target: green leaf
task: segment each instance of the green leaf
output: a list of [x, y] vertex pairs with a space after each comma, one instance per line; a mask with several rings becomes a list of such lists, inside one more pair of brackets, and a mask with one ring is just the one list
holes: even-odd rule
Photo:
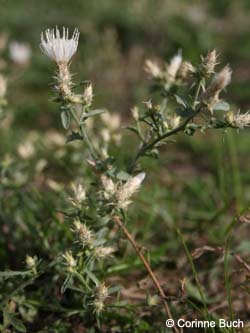
[[117, 179], [121, 180], [126, 181], [130, 178], [130, 176], [127, 172], [123, 171], [119, 171], [121, 172], [118, 172], [116, 176], [117, 178]]
[[135, 133], [139, 136], [139, 132], [137, 128], [131, 126], [128, 126], [124, 128]]
[[91, 117], [107, 112], [107, 110], [103, 109], [95, 109], [97, 110], [93, 110], [83, 114], [81, 118], [81, 122], [82, 122], [88, 118]]
[[70, 114], [68, 110], [65, 110], [61, 112], [61, 118], [62, 124], [65, 129], [68, 129], [70, 125]]
[[14, 315], [7, 313], [9, 314], [6, 314], [8, 322], [19, 332], [27, 332], [26, 328], [22, 322], [22, 321], [14, 317]]
[[180, 97], [181, 96], [175, 95], [176, 102], [181, 105], [185, 108], [186, 108], [187, 104], [186, 106], [186, 102]]
[[0, 272], [0, 277], [5, 278], [10, 278], [16, 276], [22, 276], [29, 275], [31, 274], [30, 270], [26, 271], [16, 271], [6, 270], [8, 271], [4, 271]]
[[88, 276], [95, 284], [97, 287], [100, 283], [96, 276], [86, 268], [85, 267], [84, 271]]
[[69, 284], [70, 284], [72, 279], [72, 275], [70, 273], [66, 278], [61, 288], [61, 293], [63, 294], [66, 290], [67, 289]]

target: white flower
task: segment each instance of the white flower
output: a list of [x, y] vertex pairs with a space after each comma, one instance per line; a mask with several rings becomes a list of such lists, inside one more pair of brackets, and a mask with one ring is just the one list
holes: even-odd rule
[[10, 57], [14, 62], [20, 65], [27, 64], [31, 56], [31, 50], [29, 45], [28, 44], [15, 41], [11, 42], [9, 47]]
[[49, 58], [57, 63], [68, 63], [77, 50], [79, 37], [80, 33], [79, 33], [78, 29], [75, 29], [71, 38], [69, 38], [69, 32], [68, 28], [63, 27], [63, 32], [61, 38], [59, 29], [57, 27], [54, 29], [47, 29], [45, 32], [45, 38], [43, 32], [41, 35], [41, 43], [40, 45], [41, 49]]

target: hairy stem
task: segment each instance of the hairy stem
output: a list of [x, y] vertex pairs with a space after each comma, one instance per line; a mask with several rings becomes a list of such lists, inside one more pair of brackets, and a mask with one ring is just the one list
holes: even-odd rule
[[98, 160], [98, 157], [90, 140], [87, 134], [84, 124], [81, 124], [80, 121], [72, 108], [70, 110], [72, 115], [80, 130], [83, 138], [84, 143], [86, 144], [92, 159], [95, 161]]
[[[123, 232], [126, 237], [131, 244], [138, 256], [142, 262], [148, 273], [153, 282], [155, 287], [158, 291], [162, 301], [168, 319], [172, 319], [173, 317], [170, 310], [168, 303], [166, 299], [166, 296], [157, 278], [152, 270], [149, 263], [143, 255], [140, 250], [134, 239], [126, 227], [121, 220], [119, 216], [115, 216], [114, 215], [113, 220], [120, 228]], [[175, 325], [173, 328], [176, 333], [178, 332], [178, 330]]]

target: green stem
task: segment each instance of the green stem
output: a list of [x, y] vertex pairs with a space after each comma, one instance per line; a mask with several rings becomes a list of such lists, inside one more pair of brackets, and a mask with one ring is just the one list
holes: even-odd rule
[[199, 108], [195, 113], [190, 116], [179, 126], [174, 129], [163, 134], [154, 139], [152, 142], [147, 142], [142, 144], [137, 153], [134, 159], [128, 168], [128, 172], [131, 173], [132, 173], [135, 167], [137, 162], [141, 156], [143, 156], [146, 151], [152, 149], [156, 144], [170, 136], [171, 136], [179, 132], [184, 130], [191, 119], [193, 119], [201, 110], [201, 108]]
[[202, 86], [202, 80], [199, 80], [199, 82], [197, 86], [197, 88], [195, 94], [193, 106], [194, 110], [196, 106], [196, 103], [198, 99], [200, 92], [200, 90]]
[[88, 285], [87, 283], [84, 279], [81, 274], [80, 274], [76, 271], [73, 272], [73, 273], [83, 285], [88, 291], [91, 291], [91, 289]]
[[83, 139], [88, 149], [92, 159], [96, 161], [98, 160], [98, 157], [92, 144], [87, 134], [84, 124], [80, 123], [80, 121], [72, 108], [70, 108], [70, 111], [81, 132]]

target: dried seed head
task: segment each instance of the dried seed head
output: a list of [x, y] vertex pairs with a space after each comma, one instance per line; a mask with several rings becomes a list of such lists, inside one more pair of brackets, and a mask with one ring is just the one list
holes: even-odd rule
[[74, 227], [74, 231], [78, 237], [79, 238], [79, 242], [84, 246], [91, 246], [93, 243], [93, 235], [91, 231], [86, 225], [81, 223], [79, 220], [75, 220], [73, 223]]
[[52, 60], [58, 64], [63, 63], [69, 64], [68, 63], [77, 50], [79, 37], [79, 33], [78, 29], [75, 29], [71, 38], [69, 38], [69, 32], [68, 28], [63, 28], [62, 36], [60, 36], [60, 32], [57, 27], [54, 29], [47, 29], [45, 32], [45, 37], [43, 33], [41, 35], [41, 42], [40, 46], [42, 51], [46, 55]]
[[126, 208], [130, 203], [130, 198], [140, 187], [145, 177], [145, 173], [143, 172], [141, 173], [140, 173], [134, 177], [132, 177], [123, 185], [119, 188], [116, 194], [117, 203], [119, 208]]
[[206, 57], [202, 58], [202, 70], [205, 76], [209, 76], [214, 73], [215, 66], [218, 64], [217, 61], [217, 54], [216, 50], [212, 50], [214, 51], [209, 52]]
[[173, 57], [172, 58], [168, 66], [167, 67], [167, 73], [170, 80], [173, 81], [175, 80], [178, 70], [179, 70], [182, 63], [182, 57], [181, 52], [177, 52], [179, 53], [177, 54]]
[[89, 84], [85, 89], [83, 95], [83, 99], [86, 105], [90, 106], [93, 100], [94, 95], [93, 94], [93, 88], [92, 84]]
[[162, 71], [158, 64], [157, 63], [152, 61], [148, 59], [145, 62], [144, 70], [153, 78], [157, 79], [162, 77]]
[[63, 253], [63, 259], [64, 257], [67, 267], [67, 268], [69, 272], [73, 272], [73, 271], [77, 264], [76, 261], [73, 256], [71, 251], [66, 251], [64, 255]]

